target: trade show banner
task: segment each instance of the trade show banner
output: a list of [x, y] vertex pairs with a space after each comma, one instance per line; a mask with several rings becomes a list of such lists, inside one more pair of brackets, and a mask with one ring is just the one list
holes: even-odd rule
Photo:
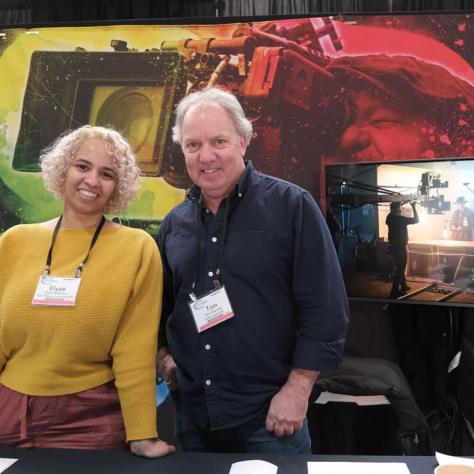
[[[171, 141], [174, 107], [183, 96], [209, 86], [220, 86], [237, 94], [255, 128], [247, 156], [259, 171], [289, 180], [311, 191], [327, 217], [345, 277], [349, 296], [356, 298], [468, 305], [474, 304], [474, 215], [468, 207], [474, 208], [474, 21], [470, 14], [421, 14], [413, 15], [354, 15], [294, 18], [259, 21], [217, 19], [205, 24], [129, 24], [17, 28], [0, 29], [0, 232], [17, 223], [41, 222], [59, 214], [61, 207], [44, 189], [37, 161], [42, 150], [63, 132], [87, 123], [115, 127], [132, 143], [143, 175], [143, 186], [127, 212], [115, 218], [124, 224], [142, 227], [155, 235], [165, 214], [184, 199], [189, 182], [180, 148]], [[400, 203], [401, 214], [413, 216], [409, 202], [415, 202], [420, 221], [408, 227], [407, 276], [410, 289], [394, 296], [392, 290], [394, 256], [388, 238], [386, 219], [392, 203]]]

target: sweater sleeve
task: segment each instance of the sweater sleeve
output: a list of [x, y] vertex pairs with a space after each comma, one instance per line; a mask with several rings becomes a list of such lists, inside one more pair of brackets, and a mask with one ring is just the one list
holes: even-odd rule
[[[6, 283], [6, 274], [4, 273], [8, 267], [5, 263], [7, 254], [5, 241], [6, 239], [6, 232], [0, 238], [0, 261], [2, 264], [0, 268], [0, 295], [4, 295], [4, 287]], [[7, 357], [4, 347], [2, 343], [2, 320], [0, 317], [0, 373], [1, 373], [6, 363]], [[1, 299], [0, 304], [1, 306]]]
[[[2, 372], [4, 367], [6, 363], [7, 357], [4, 347], [3, 347], [1, 335], [2, 331], [2, 323], [0, 319], [0, 373]], [[1, 287], [0, 289], [1, 291]]]
[[157, 334], [160, 318], [162, 290], [162, 267], [159, 252], [153, 240], [149, 235], [145, 235], [142, 245], [141, 254], [136, 257], [141, 260], [137, 266], [135, 280], [126, 309], [121, 319], [111, 351], [116, 386], [118, 391], [127, 435], [127, 441], [152, 438], [157, 437], [156, 420], [156, 401], [155, 397], [156, 371]]

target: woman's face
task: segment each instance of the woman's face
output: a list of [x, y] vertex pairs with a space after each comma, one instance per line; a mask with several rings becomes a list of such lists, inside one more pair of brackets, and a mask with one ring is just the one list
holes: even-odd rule
[[78, 214], [91, 216], [96, 215], [102, 215], [107, 204], [114, 194], [117, 183], [117, 175], [115, 169], [113, 155], [107, 152], [104, 141], [100, 138], [88, 138], [82, 143], [68, 168], [64, 185], [64, 200], [65, 210], [71, 210]]

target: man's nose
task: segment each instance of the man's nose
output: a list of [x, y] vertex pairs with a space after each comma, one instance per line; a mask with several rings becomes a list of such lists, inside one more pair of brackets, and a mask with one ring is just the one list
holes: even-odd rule
[[215, 158], [215, 150], [213, 146], [209, 143], [203, 143], [199, 151], [199, 159], [202, 161], [213, 161]]
[[368, 147], [371, 143], [371, 139], [370, 132], [363, 126], [357, 124], [353, 124], [348, 127], [343, 133], [341, 137], [340, 144], [340, 149], [347, 151], [357, 151], [362, 150]]

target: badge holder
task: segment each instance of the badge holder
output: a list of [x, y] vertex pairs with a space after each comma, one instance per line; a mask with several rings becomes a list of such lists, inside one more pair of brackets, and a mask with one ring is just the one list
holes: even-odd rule
[[95, 231], [87, 254], [81, 264], [77, 267], [74, 277], [54, 276], [50, 275], [53, 248], [62, 220], [62, 215], [58, 220], [53, 233], [52, 240], [43, 272], [39, 279], [32, 301], [32, 306], [70, 307], [75, 307], [78, 292], [81, 281], [81, 275], [85, 265], [105, 223], [105, 218], [103, 215], [101, 220]]
[[192, 292], [190, 295], [191, 301], [188, 302], [198, 333], [200, 333], [225, 321], [234, 317], [234, 313], [226, 291], [225, 286], [217, 286], [216, 288], [198, 298]]

